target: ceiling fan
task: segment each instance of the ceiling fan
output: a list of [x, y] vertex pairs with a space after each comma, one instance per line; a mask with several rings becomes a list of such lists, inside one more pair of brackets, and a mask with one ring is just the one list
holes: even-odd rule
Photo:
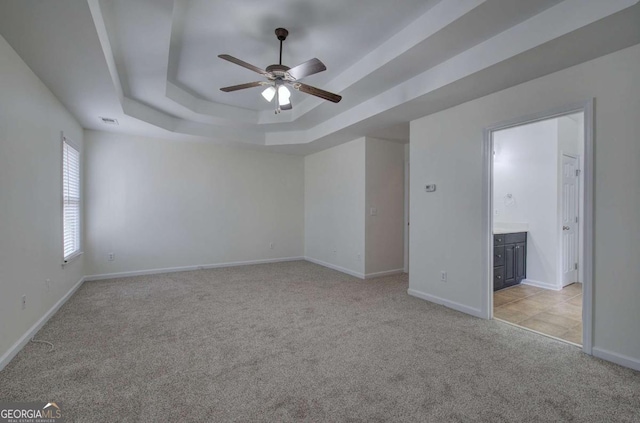
[[298, 81], [303, 78], [326, 70], [326, 66], [316, 57], [292, 68], [282, 65], [282, 53], [283, 41], [288, 37], [288, 31], [283, 28], [276, 28], [275, 33], [280, 43], [280, 49], [279, 64], [268, 65], [264, 70], [227, 54], [222, 54], [218, 57], [260, 74], [268, 80], [247, 83], [221, 88], [221, 91], [230, 92], [254, 87], [263, 86], [267, 87], [262, 93], [263, 97], [270, 102], [276, 99], [276, 106], [275, 113], [279, 114], [283, 110], [292, 110], [292, 105], [290, 99], [291, 94], [287, 85], [299, 91], [336, 103], [341, 100], [342, 96], [302, 83]]

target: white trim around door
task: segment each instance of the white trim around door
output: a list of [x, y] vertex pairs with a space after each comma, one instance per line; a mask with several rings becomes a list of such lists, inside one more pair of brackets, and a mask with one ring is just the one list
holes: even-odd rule
[[584, 159], [582, 173], [582, 181], [584, 189], [583, 210], [583, 217], [580, 221], [582, 237], [579, 241], [582, 247], [583, 255], [582, 259], [583, 305], [583, 351], [587, 354], [592, 355], [593, 331], [593, 266], [594, 256], [593, 245], [594, 227], [593, 223], [594, 161], [593, 153], [594, 99], [572, 104], [535, 114], [499, 123], [485, 128], [482, 150], [483, 160], [483, 182], [482, 186], [483, 206], [483, 236], [482, 255], [485, 266], [482, 281], [482, 316], [487, 319], [493, 319], [493, 292], [492, 288], [493, 258], [492, 250], [493, 242], [493, 215], [492, 211], [493, 183], [493, 133], [499, 130], [576, 113], [584, 112]]

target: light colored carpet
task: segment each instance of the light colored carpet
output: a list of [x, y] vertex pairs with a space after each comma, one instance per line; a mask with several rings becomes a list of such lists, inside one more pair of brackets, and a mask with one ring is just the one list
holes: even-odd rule
[[55, 343], [55, 350], [49, 353], [47, 345], [30, 343], [0, 374], [0, 401], [56, 401], [70, 421], [143, 421], [306, 421], [555, 422], [640, 422], [640, 374], [582, 354], [578, 348], [495, 321], [484, 321], [408, 296], [406, 275], [364, 281], [306, 262], [283, 263], [146, 276], [86, 283], [36, 336]]

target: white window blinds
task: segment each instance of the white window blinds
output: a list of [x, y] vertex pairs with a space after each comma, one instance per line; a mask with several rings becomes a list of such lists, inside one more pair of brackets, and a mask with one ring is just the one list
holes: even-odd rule
[[65, 137], [63, 143], [63, 229], [64, 251], [64, 261], [66, 262], [75, 255], [80, 252], [80, 155], [78, 150], [68, 143]]

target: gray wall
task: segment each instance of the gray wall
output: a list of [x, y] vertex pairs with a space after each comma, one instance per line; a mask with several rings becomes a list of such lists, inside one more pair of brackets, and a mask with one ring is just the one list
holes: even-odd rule
[[[410, 289], [420, 295], [443, 299], [474, 313], [482, 308], [482, 273], [486, 267], [482, 257], [484, 241], [482, 234], [482, 160], [483, 129], [497, 123], [595, 98], [595, 173], [594, 342], [594, 353], [640, 368], [640, 338], [638, 329], [640, 321], [640, 220], [638, 212], [640, 208], [640, 118], [640, 44], [632, 47], [411, 122], [411, 250]], [[422, 190], [425, 183], [438, 183], [438, 193], [427, 194]], [[439, 282], [439, 270], [449, 271], [449, 283]]]
[[[86, 131], [86, 205], [87, 275], [97, 275], [158, 269], [220, 264], [303, 256], [304, 204], [304, 163], [302, 157], [228, 148], [206, 143], [173, 141], [128, 135]], [[115, 253], [115, 261], [107, 261], [110, 252]]]
[[[6, 42], [0, 37], [0, 213], [0, 228], [0, 369], [6, 362], [11, 348], [62, 298], [80, 281], [84, 274], [84, 258], [81, 256], [63, 267], [62, 214], [62, 131], [82, 150], [84, 133], [78, 123]], [[23, 295], [27, 296], [26, 307], [23, 311], [21, 301]]]

